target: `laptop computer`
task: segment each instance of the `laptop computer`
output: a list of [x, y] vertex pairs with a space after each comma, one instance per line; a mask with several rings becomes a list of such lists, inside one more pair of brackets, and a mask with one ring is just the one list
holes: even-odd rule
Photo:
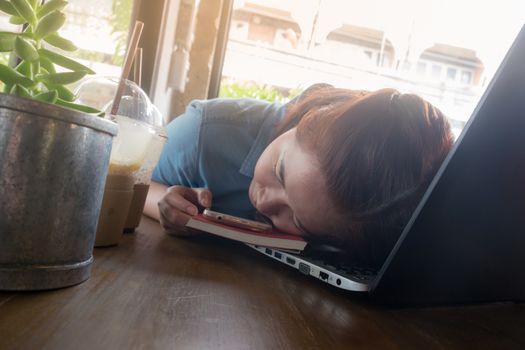
[[251, 246], [262, 253], [332, 285], [352, 291], [368, 293], [371, 300], [383, 303], [410, 304], [432, 304], [499, 301], [525, 301], [525, 25], [519, 33], [451, 151], [437, 173], [391, 252], [379, 271], [363, 271], [331, 266], [311, 259], [268, 248]]

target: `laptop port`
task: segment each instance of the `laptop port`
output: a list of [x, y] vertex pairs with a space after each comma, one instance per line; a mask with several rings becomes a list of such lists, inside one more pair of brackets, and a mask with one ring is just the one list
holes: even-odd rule
[[286, 257], [286, 261], [288, 264], [295, 265], [296, 262], [295, 259], [288, 257]]
[[276, 251], [274, 251], [274, 257], [278, 258], [276, 259], [280, 259], [282, 258], [282, 254]]
[[326, 273], [322, 271], [320, 271], [319, 274], [319, 276], [322, 280], [327, 281], [329, 276], [328, 273]]
[[299, 271], [303, 273], [303, 274], [310, 275], [310, 267], [306, 264], [302, 262], [300, 262], [299, 265]]
[[267, 248], [265, 248], [265, 253], [269, 255], [272, 255], [272, 250]]

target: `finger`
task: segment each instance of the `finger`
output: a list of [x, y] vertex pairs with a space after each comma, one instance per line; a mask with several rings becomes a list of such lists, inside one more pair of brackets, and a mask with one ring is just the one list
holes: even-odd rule
[[186, 214], [175, 208], [174, 208], [164, 201], [160, 201], [159, 204], [160, 221], [163, 228], [167, 230], [178, 228], [184, 228], [184, 227], [190, 218], [190, 216]]
[[203, 207], [203, 208], [207, 208], [211, 207], [212, 199], [212, 194], [210, 190], [206, 188], [196, 188], [194, 190], [197, 196], [199, 205]]
[[198, 202], [197, 196], [193, 189], [182, 186], [173, 186], [168, 188], [167, 192], [163, 199], [168, 204], [174, 208], [189, 215], [195, 215], [198, 213], [198, 209], [196, 205]]
[[182, 236], [187, 236], [194, 235], [193, 231], [189, 230], [185, 227], [171, 226], [169, 225], [165, 226], [163, 225], [162, 227], [167, 234], [181, 237]]
[[[182, 236], [194, 236], [203, 234], [202, 232], [185, 226], [190, 217], [186, 215], [179, 213], [179, 218], [174, 220], [173, 217], [165, 216], [159, 207], [160, 217], [160, 221], [161, 225], [166, 233], [171, 235]], [[171, 222], [173, 219], [175, 222]]]
[[210, 190], [206, 188], [190, 188], [182, 186], [173, 186], [168, 189], [169, 196], [166, 198], [172, 206], [191, 215], [195, 215], [203, 209], [211, 207], [212, 199], [212, 194]]

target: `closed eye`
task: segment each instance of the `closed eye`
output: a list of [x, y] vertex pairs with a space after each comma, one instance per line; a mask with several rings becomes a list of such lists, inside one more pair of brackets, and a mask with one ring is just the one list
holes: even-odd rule
[[283, 184], [282, 178], [280, 176], [279, 167], [280, 161], [279, 163], [280, 158], [274, 163], [272, 171], [273, 171], [274, 176], [278, 179], [279, 183]]
[[273, 170], [276, 177], [284, 188], [285, 188], [285, 173], [284, 156], [285, 152], [283, 152], [274, 165], [274, 170]]

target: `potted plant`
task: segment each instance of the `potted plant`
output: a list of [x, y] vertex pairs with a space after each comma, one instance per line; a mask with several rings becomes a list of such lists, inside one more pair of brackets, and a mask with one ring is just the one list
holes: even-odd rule
[[23, 30], [18, 33], [0, 32], [0, 51], [10, 53], [10, 65], [0, 64], [0, 79], [4, 84], [4, 93], [0, 93], [0, 290], [33, 290], [57, 288], [77, 284], [89, 278], [93, 258], [92, 252], [113, 137], [117, 131], [117, 125], [97, 116], [94, 109], [74, 103], [75, 96], [66, 86], [94, 71], [74, 60], [50, 50], [51, 46], [67, 51], [76, 51], [75, 44], [59, 35], [58, 31], [65, 22], [65, 16], [61, 11], [68, 3], [63, 0], [51, 0], [43, 4], [34, 0], [0, 0], [0, 10], [10, 15], [10, 22], [22, 25]]

